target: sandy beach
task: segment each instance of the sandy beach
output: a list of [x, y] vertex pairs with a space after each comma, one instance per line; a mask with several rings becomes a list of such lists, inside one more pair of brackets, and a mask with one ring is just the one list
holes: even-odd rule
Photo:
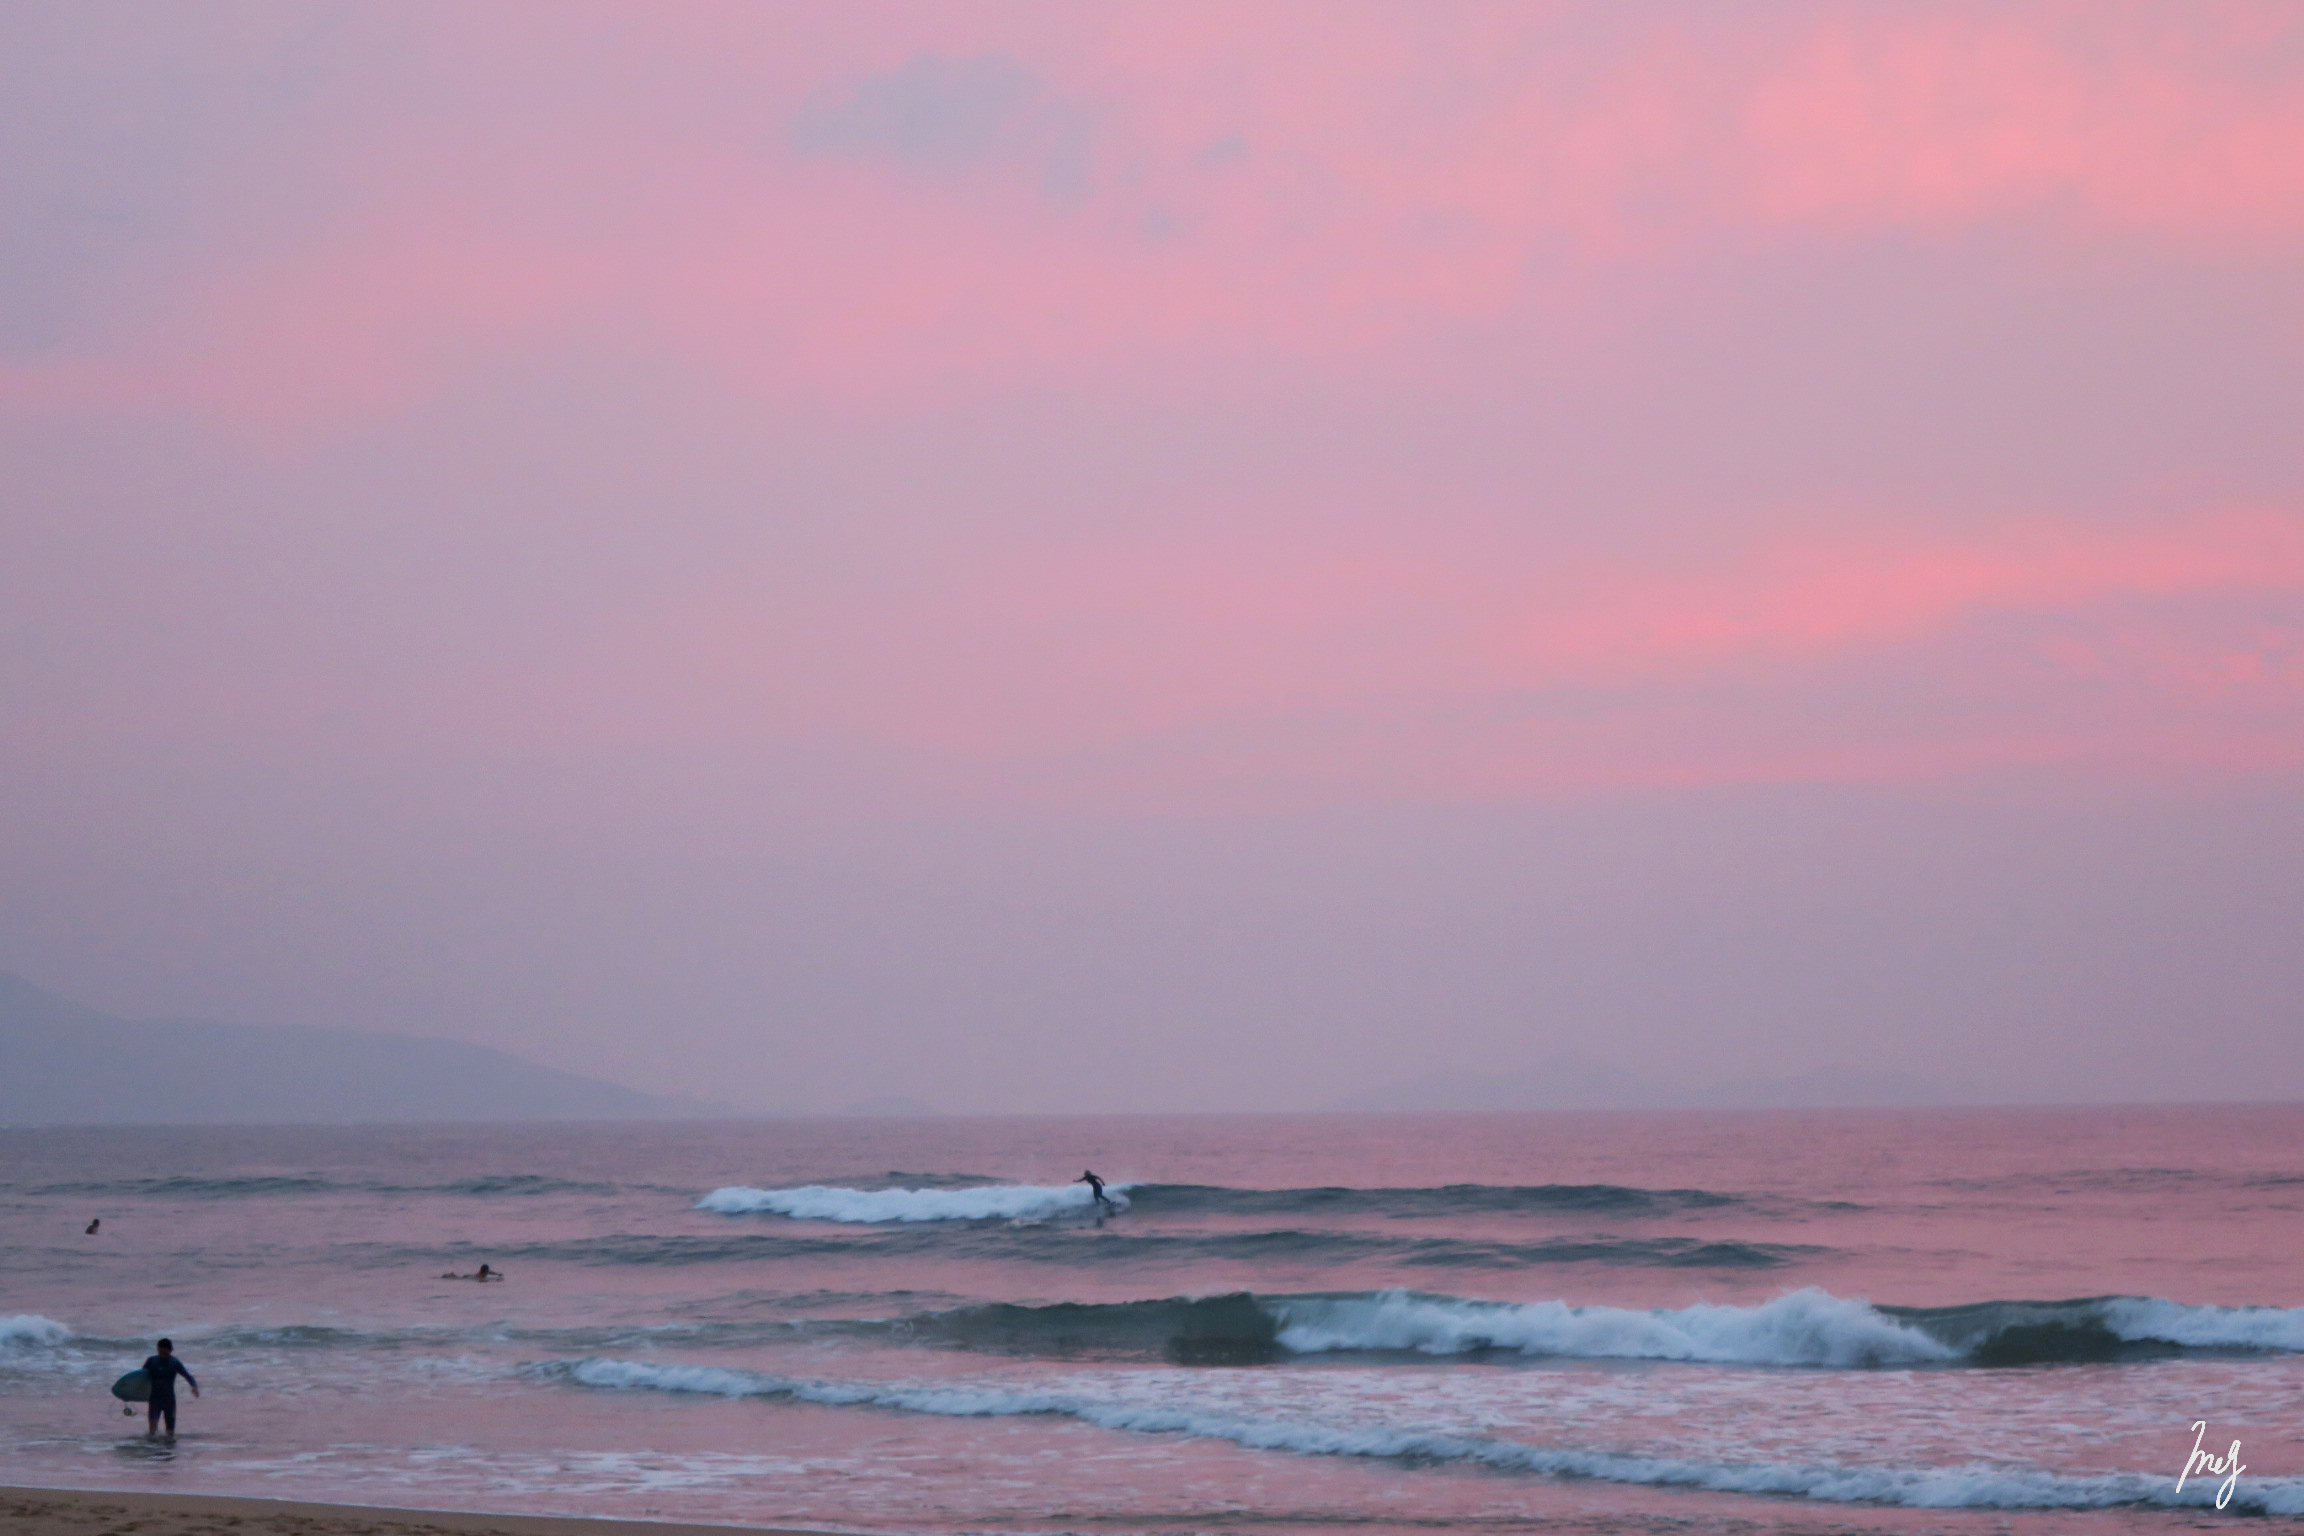
[[723, 1536], [732, 1527], [560, 1517], [531, 1517], [397, 1509], [260, 1499], [141, 1493], [98, 1492], [0, 1487], [0, 1523], [14, 1536], [263, 1536], [610, 1536]]

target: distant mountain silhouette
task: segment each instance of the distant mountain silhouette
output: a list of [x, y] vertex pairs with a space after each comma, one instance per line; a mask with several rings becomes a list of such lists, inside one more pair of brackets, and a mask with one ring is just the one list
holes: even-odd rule
[[438, 1039], [302, 1027], [243, 1025], [195, 1020], [133, 1020], [115, 1017], [44, 991], [20, 977], [0, 972], [0, 1124], [137, 1123], [309, 1123], [627, 1119], [732, 1115], [739, 1112], [699, 1101], [661, 1097], [538, 1065], [492, 1049]]
[[1835, 1066], [1795, 1076], [1742, 1078], [1711, 1085], [1682, 1085], [1651, 1079], [1612, 1064], [1581, 1056], [1559, 1056], [1520, 1072], [1438, 1071], [1349, 1096], [1329, 1106], [1339, 1110], [1438, 1111], [1705, 1108], [1806, 1108], [1903, 1106], [1975, 1102], [1955, 1087], [1904, 1074], [1870, 1072]]

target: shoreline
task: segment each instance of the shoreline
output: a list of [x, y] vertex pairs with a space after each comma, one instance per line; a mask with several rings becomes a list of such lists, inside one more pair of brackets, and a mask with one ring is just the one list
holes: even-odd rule
[[109, 1536], [131, 1520], [140, 1536], [621, 1536], [726, 1536], [735, 1531], [765, 1536], [826, 1536], [830, 1533], [767, 1525], [727, 1525], [577, 1516], [506, 1515], [218, 1495], [38, 1488], [0, 1485], [0, 1523], [14, 1536]]

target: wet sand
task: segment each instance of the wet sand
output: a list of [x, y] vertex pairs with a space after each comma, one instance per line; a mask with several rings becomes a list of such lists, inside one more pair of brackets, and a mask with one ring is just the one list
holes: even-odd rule
[[[165, 1494], [96, 1492], [0, 1487], [0, 1526], [12, 1536], [726, 1536], [732, 1527], [563, 1517], [484, 1515], [257, 1499]], [[809, 1536], [805, 1533], [778, 1531], [774, 1536]]]

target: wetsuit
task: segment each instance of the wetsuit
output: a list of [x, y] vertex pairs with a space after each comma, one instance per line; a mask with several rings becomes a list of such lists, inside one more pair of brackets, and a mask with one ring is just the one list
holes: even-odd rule
[[1116, 1209], [1104, 1193], [1104, 1181], [1090, 1172], [1085, 1172], [1082, 1179], [1075, 1182], [1085, 1182], [1091, 1187], [1092, 1200], [1099, 1209], [1108, 1210]]
[[197, 1388], [197, 1382], [190, 1371], [173, 1355], [155, 1354], [147, 1359], [143, 1367], [150, 1383], [148, 1426], [157, 1430], [165, 1419], [165, 1433], [175, 1434], [177, 1407], [175, 1393], [175, 1379], [179, 1376]]

